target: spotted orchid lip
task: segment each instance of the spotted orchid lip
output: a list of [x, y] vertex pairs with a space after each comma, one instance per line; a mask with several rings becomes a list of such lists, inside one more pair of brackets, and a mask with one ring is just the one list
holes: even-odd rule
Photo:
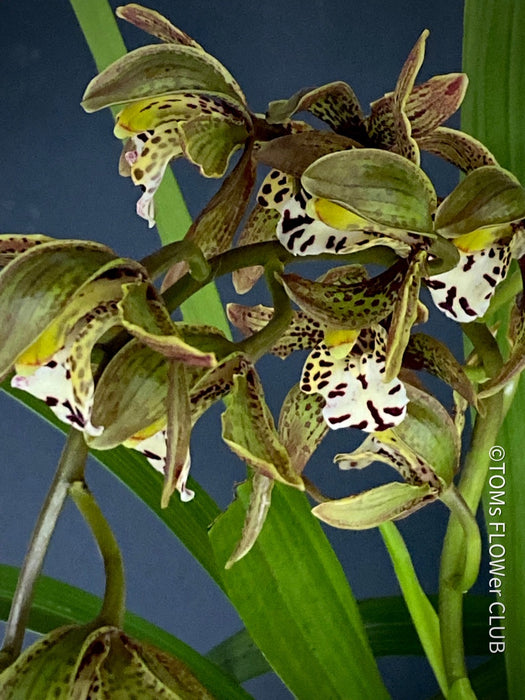
[[382, 431], [397, 425], [405, 418], [408, 399], [403, 383], [397, 378], [384, 383], [385, 359], [383, 352], [383, 331], [367, 329], [364, 333], [366, 342], [372, 340], [372, 350], [364, 347], [365, 343], [357, 340], [355, 350], [351, 348], [346, 356], [339, 356], [324, 342], [317, 345], [307, 358], [303, 370], [300, 386], [304, 393], [320, 393], [325, 400], [323, 416], [330, 429], [355, 428], [368, 432]]
[[508, 272], [511, 260], [511, 249], [509, 245], [496, 243], [481, 250], [469, 252], [460, 251], [460, 259], [458, 265], [451, 270], [431, 277], [427, 280], [427, 285], [435, 305], [449, 318], [458, 322], [469, 323], [484, 315], [489, 306], [498, 284], [504, 280]]

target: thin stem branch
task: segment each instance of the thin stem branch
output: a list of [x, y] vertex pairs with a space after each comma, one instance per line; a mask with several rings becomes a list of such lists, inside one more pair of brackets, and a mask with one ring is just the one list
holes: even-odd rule
[[[345, 255], [335, 254], [327, 254], [312, 256], [295, 256], [284, 248], [280, 241], [269, 241], [244, 246], [227, 251], [208, 260], [210, 267], [210, 274], [203, 280], [196, 280], [188, 273], [164, 292], [163, 296], [168, 310], [173, 311], [200, 289], [210, 283], [216, 278], [242, 268], [258, 265], [265, 265], [272, 260], [279, 260], [284, 266], [290, 262], [299, 263], [323, 260], [334, 260], [338, 263], [381, 264], [389, 266], [399, 259], [391, 249], [379, 246], [375, 248]], [[179, 248], [167, 246], [161, 251], [167, 256], [179, 254]], [[155, 264], [162, 264], [159, 256]]]
[[92, 623], [94, 627], [109, 625], [121, 628], [123, 624], [125, 609], [125, 580], [123, 563], [121, 553], [117, 542], [109, 525], [95, 499], [83, 480], [73, 481], [69, 489], [70, 494], [77, 507], [91, 530], [103, 558], [106, 582], [102, 607], [96, 620]]
[[15, 591], [7, 624], [0, 660], [0, 666], [6, 666], [13, 662], [20, 653], [32, 603], [35, 584], [40, 574], [48, 547], [59, 516], [68, 494], [69, 487], [72, 482], [83, 478], [88, 449], [82, 433], [72, 429], [69, 434], [57, 468], [55, 476], [43, 505], [33, 532]]

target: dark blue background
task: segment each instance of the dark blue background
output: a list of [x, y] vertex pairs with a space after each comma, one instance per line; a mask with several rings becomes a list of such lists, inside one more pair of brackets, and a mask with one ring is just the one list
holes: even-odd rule
[[[84, 88], [96, 70], [67, 0], [2, 0], [0, 18], [0, 230], [99, 240], [126, 256], [139, 258], [157, 248], [158, 238], [134, 212], [139, 191], [117, 173], [120, 143], [113, 137], [109, 112], [86, 115], [79, 105]], [[268, 100], [288, 97], [300, 88], [342, 79], [351, 84], [364, 105], [392, 89], [405, 58], [423, 28], [431, 29], [426, 60], [418, 80], [461, 69], [462, 3], [454, 0], [436, 2], [363, 0], [268, 0], [264, 2], [228, 1], [222, 2], [157, 0], [155, 7], [192, 36], [229, 68], [244, 90], [252, 110], [264, 111]], [[97, 464], [91, 462], [87, 477], [122, 546], [128, 575], [128, 608], [164, 627], [203, 653], [242, 626], [236, 612], [203, 570], [140, 502]], [[19, 565], [61, 450], [63, 437], [1, 393], [2, 442], [0, 508], [0, 561]], [[46, 561], [45, 573], [100, 594], [103, 587], [102, 569], [95, 547], [73, 507], [65, 507]], [[329, 530], [328, 534], [344, 566], [357, 597], [398, 594], [398, 586], [378, 532], [357, 533]], [[243, 464], [220, 442], [219, 408], [200, 421], [193, 439], [193, 475], [224, 508], [233, 497], [233, 483], [244, 478]], [[446, 510], [437, 503], [400, 524], [426, 591], [436, 592], [440, 543], [446, 522]], [[373, 467], [368, 474], [339, 473], [331, 461], [335, 452], [352, 450], [363, 436], [347, 430], [329, 436], [307, 472], [333, 495], [345, 495], [393, 476], [387, 468]], [[429, 668], [414, 660], [382, 659], [380, 665], [392, 696], [401, 700], [427, 697], [438, 689]], [[296, 379], [303, 358], [285, 365], [273, 357], [259, 363], [272, 408], [277, 411], [286, 390]], [[174, 167], [192, 215], [197, 214], [217, 185], [202, 181], [191, 167], [182, 162]], [[292, 695], [270, 674], [245, 685], [255, 698], [285, 699]], [[440, 195], [448, 192], [457, 180], [452, 169], [427, 163]], [[144, 34], [121, 23], [130, 49], [147, 42]], [[219, 285], [224, 299], [234, 300], [234, 292], [228, 279]], [[451, 324], [444, 325], [448, 339], [455, 335]]]

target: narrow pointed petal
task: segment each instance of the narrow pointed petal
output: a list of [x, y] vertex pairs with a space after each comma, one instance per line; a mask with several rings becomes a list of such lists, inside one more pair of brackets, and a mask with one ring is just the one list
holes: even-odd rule
[[432, 131], [419, 137], [418, 142], [421, 149], [439, 156], [466, 173], [487, 165], [497, 165], [497, 161], [491, 152], [479, 141], [472, 136], [464, 132], [446, 127], [438, 127]]
[[419, 294], [422, 278], [426, 271], [426, 263], [427, 255], [426, 251], [418, 251], [412, 257], [390, 321], [388, 333], [386, 362], [385, 381], [389, 381], [398, 375], [402, 365], [403, 355], [409, 341], [411, 330], [417, 319]]
[[368, 327], [384, 319], [392, 312], [407, 272], [408, 264], [405, 260], [400, 260], [375, 278], [351, 284], [328, 284], [312, 281], [294, 274], [282, 274], [281, 279], [289, 296], [302, 310], [321, 323], [343, 329], [356, 329]]
[[[257, 203], [250, 214], [246, 223], [240, 234], [238, 242], [239, 247], [250, 244], [262, 242], [274, 239], [277, 225], [280, 216], [278, 211], [274, 209], [264, 208], [261, 204]], [[251, 290], [256, 283], [264, 273], [264, 267], [260, 265], [241, 268], [232, 272], [232, 282], [237, 294], [244, 294]]]
[[159, 13], [149, 8], [133, 3], [116, 8], [116, 15], [140, 29], [144, 31], [166, 43], [180, 44], [200, 49], [203, 49], [196, 41], [174, 25], [167, 19]]
[[492, 395], [500, 390], [509, 382], [517, 379], [525, 367], [525, 320], [523, 304], [513, 306], [509, 327], [509, 338], [512, 344], [510, 355], [497, 375], [483, 385], [479, 395], [481, 399]]
[[319, 395], [308, 395], [303, 392], [297, 383], [288, 393], [281, 408], [278, 426], [279, 436], [291, 459], [292, 467], [297, 473], [301, 474], [310, 458], [328, 432], [328, 427], [323, 417], [323, 398]]
[[[464, 97], [468, 82], [467, 75], [460, 73], [453, 73], [444, 75], [434, 76], [424, 83], [414, 86], [406, 101], [404, 110], [409, 121], [413, 138], [417, 139], [418, 146], [422, 147], [422, 140], [433, 135], [448, 118], [457, 111]], [[368, 130], [373, 139], [386, 146], [392, 146], [394, 142], [393, 129], [394, 125], [393, 112], [393, 93], [389, 93], [371, 104], [371, 113], [367, 121]]]
[[347, 135], [360, 134], [362, 129], [363, 113], [357, 97], [349, 85], [341, 81], [337, 81], [317, 88], [302, 90], [287, 100], [274, 101], [269, 104], [267, 116], [269, 123], [281, 123], [301, 111], [306, 110], [326, 123], [337, 133]]
[[241, 538], [237, 545], [225, 564], [225, 568], [229, 569], [238, 561], [248, 554], [255, 543], [264, 525], [271, 503], [271, 495], [275, 481], [259, 472], [254, 472], [252, 479], [252, 489], [250, 495], [250, 499], [243, 526]]
[[312, 513], [321, 520], [336, 528], [360, 530], [375, 527], [385, 522], [405, 517], [436, 497], [436, 491], [427, 484], [417, 486], [405, 483], [392, 482], [354, 496], [322, 503], [312, 508]]
[[447, 272], [429, 277], [426, 282], [434, 302], [439, 309], [448, 317], [458, 322], [469, 323], [484, 315], [488, 308], [492, 297], [498, 284], [506, 277], [511, 260], [511, 251], [508, 244], [495, 244], [478, 251], [470, 252], [460, 251], [460, 260], [458, 266]]
[[126, 329], [143, 343], [168, 358], [181, 361], [189, 365], [204, 367], [213, 367], [216, 363], [215, 354], [202, 351], [190, 345], [183, 340], [161, 299], [150, 282], [137, 285], [124, 285], [124, 295], [122, 301], [118, 304], [122, 323]]
[[195, 494], [186, 487], [190, 464], [191, 411], [186, 370], [183, 363], [171, 360], [168, 371], [167, 430], [167, 449], [164, 485], [161, 500], [161, 507], [167, 507], [171, 496], [175, 490], [179, 492], [183, 501], [191, 500]]
[[229, 394], [232, 390], [234, 385], [234, 376], [242, 372], [245, 362], [245, 358], [240, 352], [225, 358], [214, 367], [200, 376], [191, 387], [190, 392], [190, 399], [192, 415], [192, 423], [194, 424], [206, 410], [218, 400], [223, 398]]
[[271, 413], [265, 401], [262, 386], [255, 370], [252, 366], [246, 365], [242, 374], [234, 376], [233, 389], [226, 401], [227, 408], [222, 418], [224, 440], [235, 453], [252, 467], [266, 476], [303, 490], [304, 486], [302, 479], [293, 469], [289, 456], [278, 436]]
[[329, 154], [319, 159], [306, 170], [301, 179], [302, 185], [311, 195], [335, 202], [373, 223], [387, 227], [427, 235], [433, 230], [432, 215], [436, 207], [437, 199], [433, 185], [422, 170], [402, 156], [382, 150], [365, 148]]
[[255, 183], [255, 165], [252, 159], [251, 147], [248, 147], [235, 167], [222, 184], [220, 188], [196, 219], [186, 235], [187, 239], [193, 241], [201, 250], [207, 258], [218, 254], [230, 248], [233, 238], [248, 205], [250, 195]]
[[446, 345], [434, 338], [422, 333], [415, 333], [410, 338], [403, 357], [403, 365], [408, 368], [427, 372], [441, 379], [464, 398], [473, 406], [477, 405], [476, 393], [472, 384], [459, 363]]
[[420, 161], [419, 149], [417, 143], [412, 135], [412, 126], [406, 111], [406, 107], [409, 96], [413, 89], [415, 80], [424, 59], [425, 43], [429, 33], [428, 30], [424, 30], [406, 60], [399, 77], [394, 92], [392, 106], [395, 136], [395, 144], [394, 151], [398, 153], [417, 165]]
[[[271, 353], [284, 359], [296, 350], [300, 350], [313, 347], [322, 341], [324, 334], [323, 325], [303, 312], [294, 311], [292, 321], [289, 327], [281, 336], [278, 343], [271, 348]], [[274, 312], [273, 308], [260, 305], [253, 307], [232, 303], [227, 306], [228, 319], [247, 337], [263, 329], [272, 318]]]
[[161, 44], [142, 47], [130, 52], [116, 61], [94, 78], [89, 84], [84, 94], [82, 105], [87, 112], [93, 112], [109, 106], [179, 92], [187, 93], [201, 90], [214, 93], [221, 93], [244, 104], [245, 100], [242, 91], [232, 76], [215, 58], [196, 47], [177, 44]]

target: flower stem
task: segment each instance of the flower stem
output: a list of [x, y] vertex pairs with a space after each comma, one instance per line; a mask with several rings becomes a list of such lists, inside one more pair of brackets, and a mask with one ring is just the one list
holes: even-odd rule
[[103, 559], [106, 581], [105, 590], [102, 607], [98, 616], [92, 624], [96, 627], [107, 625], [122, 628], [125, 610], [125, 580], [123, 563], [120, 549], [109, 525], [95, 499], [83, 480], [73, 481], [69, 488], [69, 493], [90, 529], [96, 541]]
[[[476, 513], [480, 501], [490, 462], [489, 450], [495, 443], [503, 415], [503, 397], [500, 393], [480, 401], [479, 412], [476, 418], [470, 450], [467, 456], [458, 488], [462, 501], [453, 497], [452, 510], [442, 552], [440, 575], [439, 610], [443, 656], [452, 698], [475, 698], [469, 683], [464, 655], [463, 630], [463, 594], [461, 582], [465, 583], [465, 566], [472, 567], [467, 550], [471, 547], [478, 548], [477, 538], [479, 534], [473, 535], [472, 526], [467, 523], [466, 506], [472, 515]], [[496, 341], [488, 329], [482, 323], [470, 323], [463, 327], [482, 361], [488, 377], [495, 376], [502, 364], [502, 359]], [[465, 526], [468, 531], [468, 540], [465, 534]], [[474, 535], [474, 542], [469, 540]]]
[[444, 502], [457, 519], [462, 528], [466, 543], [464, 550], [464, 557], [460, 564], [456, 573], [449, 583], [456, 589], [463, 592], [467, 592], [475, 582], [478, 576], [481, 557], [481, 537], [475, 516], [457, 489], [453, 485], [440, 495], [440, 500]]
[[72, 482], [83, 478], [84, 468], [88, 450], [82, 433], [72, 429], [69, 434], [57, 468], [55, 476], [43, 505], [33, 532], [25, 559], [23, 563], [12, 603], [0, 657], [0, 669], [10, 665], [20, 654], [32, 602], [35, 584], [40, 574], [48, 547], [60, 513], [68, 494], [69, 487]]

